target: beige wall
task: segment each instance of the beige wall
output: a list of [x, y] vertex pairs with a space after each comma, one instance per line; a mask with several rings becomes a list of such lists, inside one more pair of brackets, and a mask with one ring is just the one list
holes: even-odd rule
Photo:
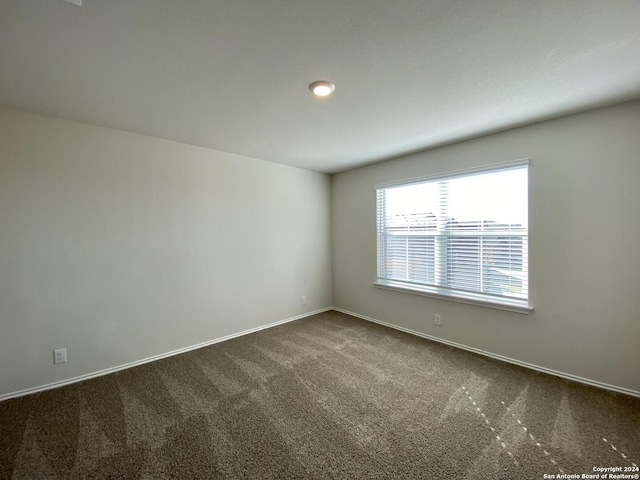
[[[517, 129], [342, 173], [333, 177], [333, 293], [335, 306], [405, 328], [492, 353], [590, 380], [640, 392], [640, 102], [634, 102]], [[374, 288], [373, 284], [376, 274], [375, 184], [516, 159], [530, 157], [530, 296], [535, 312], [525, 315]], [[442, 313], [443, 327], [433, 326], [433, 313]]]
[[[1, 109], [0, 114], [0, 395], [109, 368], [331, 306], [330, 179], [326, 175], [144, 136]], [[52, 349], [67, 347], [69, 363], [53, 366]], [[301, 295], [306, 295], [309, 303], [301, 305]]]

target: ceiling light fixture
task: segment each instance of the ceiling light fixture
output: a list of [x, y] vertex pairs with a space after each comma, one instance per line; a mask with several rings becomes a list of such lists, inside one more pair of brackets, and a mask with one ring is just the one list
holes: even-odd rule
[[317, 81], [309, 84], [309, 89], [313, 94], [317, 96], [324, 97], [332, 94], [335, 90], [335, 85], [328, 81]]

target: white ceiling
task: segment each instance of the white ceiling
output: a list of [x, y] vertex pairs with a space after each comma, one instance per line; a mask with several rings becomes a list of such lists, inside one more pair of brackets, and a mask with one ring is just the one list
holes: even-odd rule
[[[640, 96], [640, 0], [101, 0], [84, 0], [81, 8], [61, 0], [0, 0], [0, 105], [155, 136], [242, 155], [330, 173], [402, 154], [550, 117]], [[306, 88], [313, 80], [328, 79], [337, 85], [335, 94], [327, 99], [314, 98]]]

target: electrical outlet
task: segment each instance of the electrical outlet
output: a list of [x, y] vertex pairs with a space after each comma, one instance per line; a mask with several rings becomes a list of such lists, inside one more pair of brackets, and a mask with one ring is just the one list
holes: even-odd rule
[[62, 348], [64, 349], [60, 349], [54, 350], [54, 364], [58, 364], [67, 362], [67, 352], [66, 348]]
[[434, 314], [434, 325], [440, 326], [442, 325], [442, 321], [441, 316], [440, 314]]
[[307, 297], [306, 296], [302, 296], [301, 299], [301, 303], [302, 305], [306, 305], [307, 301]]

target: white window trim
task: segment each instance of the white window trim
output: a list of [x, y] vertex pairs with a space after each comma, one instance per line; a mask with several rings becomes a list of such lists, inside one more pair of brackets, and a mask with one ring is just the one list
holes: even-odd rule
[[[530, 302], [530, 298], [526, 300], [520, 300], [494, 296], [480, 293], [465, 292], [464, 296], [456, 291], [434, 286], [429, 286], [394, 280], [378, 279], [373, 284], [378, 288], [439, 299], [453, 302], [473, 305], [525, 314], [531, 313], [534, 309]], [[398, 186], [404, 186], [444, 178], [449, 178], [477, 173], [484, 173], [511, 167], [530, 166], [530, 158], [524, 158], [512, 161], [496, 163], [478, 167], [457, 170], [431, 175], [383, 183], [374, 185], [374, 191], [383, 188]]]
[[525, 314], [529, 314], [533, 311], [533, 307], [526, 301], [521, 301], [506, 299], [495, 299], [487, 295], [479, 294], [471, 294], [467, 293], [465, 297], [455, 293], [456, 292], [441, 293], [444, 289], [433, 287], [413, 284], [397, 281], [380, 279], [372, 283], [378, 288], [439, 299], [442, 300], [508, 311]]

